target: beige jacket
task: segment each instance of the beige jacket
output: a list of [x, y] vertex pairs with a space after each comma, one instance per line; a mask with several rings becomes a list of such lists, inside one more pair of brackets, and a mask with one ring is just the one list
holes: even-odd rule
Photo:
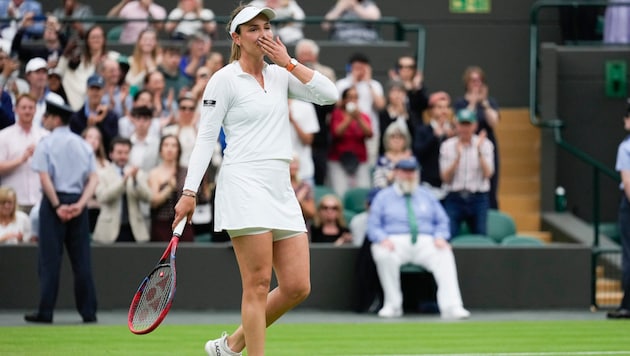
[[98, 172], [99, 182], [96, 191], [96, 198], [101, 206], [99, 214], [93, 235], [93, 240], [96, 242], [109, 244], [115, 242], [119, 234], [121, 222], [121, 203], [123, 194], [126, 190], [127, 197], [129, 221], [130, 226], [136, 241], [141, 242], [149, 241], [149, 234], [147, 226], [140, 208], [140, 201], [149, 202], [151, 197], [151, 191], [148, 185], [148, 178], [146, 173], [141, 170], [138, 171], [135, 181], [129, 178], [124, 186], [123, 179], [119, 172], [119, 168], [112, 163]]

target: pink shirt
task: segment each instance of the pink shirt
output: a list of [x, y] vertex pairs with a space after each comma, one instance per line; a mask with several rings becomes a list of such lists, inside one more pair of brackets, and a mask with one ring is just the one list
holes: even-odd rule
[[[130, 19], [134, 19], [149, 18], [162, 20], [166, 18], [166, 11], [162, 6], [152, 3], [149, 7], [148, 13], [145, 8], [141, 6], [139, 1], [131, 1], [122, 8], [119, 14], [119, 18]], [[149, 26], [149, 22], [137, 21], [130, 21], [125, 24], [119, 40], [120, 43], [131, 44], [136, 43], [141, 31]]]
[[[12, 187], [16, 192], [18, 205], [34, 205], [40, 201], [42, 195], [40, 181], [38, 173], [32, 170], [30, 166], [31, 158], [12, 171], [4, 175], [0, 176], [1, 185]], [[12, 160], [23, 155], [26, 149], [30, 145], [36, 145], [41, 139], [50, 133], [40, 126], [34, 124], [29, 132], [24, 131], [17, 123], [0, 131], [0, 161]]]

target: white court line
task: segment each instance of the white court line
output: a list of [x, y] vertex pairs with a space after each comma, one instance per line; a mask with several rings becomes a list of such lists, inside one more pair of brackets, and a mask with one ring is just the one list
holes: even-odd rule
[[[615, 355], [630, 355], [630, 351], [588, 351], [584, 352], [528, 352], [506, 353], [470, 353], [448, 354], [406, 354], [388, 355], [391, 356], [587, 356], [594, 355], [598, 356]], [[367, 356], [365, 355], [353, 355], [356, 356]]]

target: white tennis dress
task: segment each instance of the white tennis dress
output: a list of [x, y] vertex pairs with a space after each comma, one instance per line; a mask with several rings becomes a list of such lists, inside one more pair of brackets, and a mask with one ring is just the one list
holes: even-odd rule
[[317, 72], [309, 83], [303, 84], [285, 69], [276, 65], [265, 64], [263, 71], [265, 87], [261, 87], [253, 76], [242, 71], [238, 61], [234, 61], [214, 74], [205, 88], [201, 104], [201, 121], [198, 135], [191, 157], [184, 189], [196, 191], [207, 168], [222, 125], [225, 132], [227, 145], [218, 179], [215, 203], [215, 231], [249, 228], [254, 227], [298, 231], [306, 231], [305, 225], [300, 208], [290, 182], [289, 163], [293, 155], [288, 114], [288, 97], [325, 105], [336, 103], [339, 95], [335, 85], [324, 76]]

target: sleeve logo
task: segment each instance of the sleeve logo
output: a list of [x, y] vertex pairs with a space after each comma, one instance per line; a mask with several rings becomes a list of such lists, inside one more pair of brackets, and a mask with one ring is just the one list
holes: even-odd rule
[[206, 107], [215, 107], [216, 105], [216, 100], [203, 99], [203, 106]]

